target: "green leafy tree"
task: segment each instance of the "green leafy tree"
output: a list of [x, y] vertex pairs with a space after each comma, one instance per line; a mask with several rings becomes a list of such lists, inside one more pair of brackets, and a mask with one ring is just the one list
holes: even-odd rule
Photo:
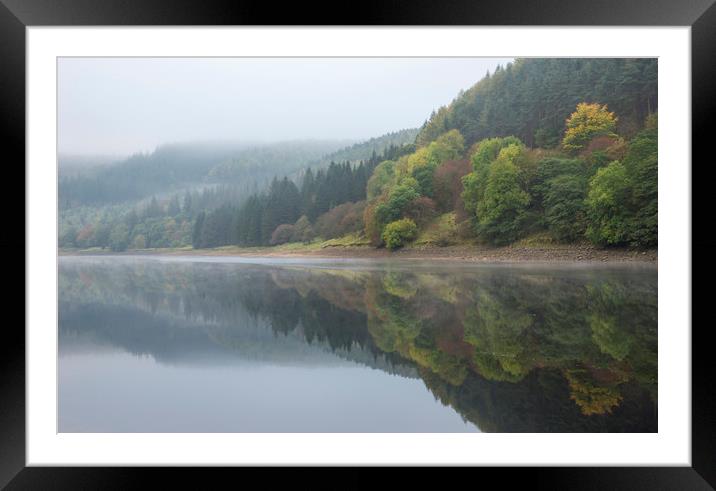
[[534, 200], [540, 203], [544, 201], [544, 197], [548, 190], [550, 181], [556, 177], [562, 175], [581, 176], [585, 175], [584, 162], [580, 159], [569, 159], [558, 157], [547, 157], [540, 160], [537, 167], [535, 179], [531, 187], [530, 192]]
[[602, 245], [614, 245], [625, 244], [628, 240], [629, 235], [630, 217], [626, 204], [628, 203], [630, 191], [630, 184], [625, 166], [620, 161], [614, 161], [606, 167], [599, 169], [590, 182], [586, 202], [588, 220], [587, 235], [593, 242]]
[[520, 236], [522, 222], [525, 218], [525, 214], [530, 201], [530, 196], [520, 188], [518, 168], [508, 160], [498, 159], [491, 167], [483, 200], [478, 203], [477, 210], [479, 229], [480, 234], [497, 245], [506, 244], [516, 240]]
[[460, 159], [465, 149], [465, 142], [463, 136], [456, 128], [441, 135], [433, 142], [428, 147], [431, 159], [438, 164], [450, 160]]
[[397, 220], [401, 217], [407, 206], [414, 200], [420, 196], [418, 189], [419, 185], [416, 179], [410, 177], [402, 179], [397, 186], [390, 191], [387, 202], [378, 205], [375, 212], [378, 222], [382, 224]]
[[384, 241], [387, 247], [392, 250], [402, 247], [408, 242], [414, 240], [417, 236], [417, 227], [414, 221], [409, 219], [401, 219], [387, 224], [382, 235]]
[[586, 227], [585, 204], [586, 184], [584, 179], [577, 175], [564, 174], [555, 177], [548, 181], [544, 199], [545, 219], [549, 229], [553, 236], [559, 240], [567, 242], [575, 240], [584, 235]]
[[412, 176], [414, 177], [418, 184], [417, 190], [420, 195], [428, 197], [432, 197], [434, 193], [433, 184], [433, 178], [437, 165], [430, 165], [417, 168], [413, 171]]
[[[454, 129], [441, 135], [434, 141], [425, 146], [420, 148], [412, 154], [400, 161], [399, 170], [402, 173], [406, 173], [416, 179], [418, 183], [418, 191], [422, 196], [433, 197], [433, 176], [435, 171], [441, 163], [450, 160], [454, 160], [460, 158], [464, 151], [464, 140], [459, 131]], [[402, 176], [406, 174], [398, 174]]]
[[471, 158], [473, 171], [462, 178], [463, 186], [462, 198], [467, 211], [475, 217], [478, 203], [483, 199], [490, 171], [491, 164], [496, 160], [502, 149], [512, 145], [519, 149], [523, 147], [522, 142], [515, 137], [510, 136], [505, 138], [497, 138], [485, 139], [478, 144], [476, 149]]
[[367, 196], [368, 200], [372, 200], [378, 197], [393, 179], [394, 173], [395, 162], [389, 160], [381, 162], [374, 170], [373, 173], [367, 183]]
[[127, 248], [129, 241], [129, 233], [126, 223], [118, 223], [113, 229], [109, 237], [109, 245], [112, 250], [118, 252], [123, 251]]

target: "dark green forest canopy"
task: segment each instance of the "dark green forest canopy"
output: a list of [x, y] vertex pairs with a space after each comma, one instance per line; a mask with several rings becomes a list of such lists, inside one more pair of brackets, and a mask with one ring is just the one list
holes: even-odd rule
[[417, 144], [429, 143], [447, 130], [458, 129], [464, 137], [468, 146], [485, 138], [514, 135], [528, 145], [547, 148], [556, 146], [560, 142], [565, 120], [579, 102], [601, 102], [620, 115], [619, 129], [621, 134], [631, 136], [641, 127], [647, 115], [657, 110], [658, 95], [657, 59], [535, 58], [520, 59], [497, 70], [454, 99], [452, 103], [437, 110], [424, 125], [417, 137]]

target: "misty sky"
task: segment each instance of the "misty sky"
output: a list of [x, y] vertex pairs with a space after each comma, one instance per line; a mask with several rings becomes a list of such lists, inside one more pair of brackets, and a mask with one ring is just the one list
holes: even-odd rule
[[160, 144], [169, 142], [211, 140], [273, 141], [304, 139], [365, 139], [401, 129], [420, 126], [434, 109], [451, 101], [461, 89], [467, 89], [499, 64], [504, 65], [512, 59], [492, 58], [60, 58], [58, 62], [58, 152], [68, 154], [125, 154], [150, 151]]

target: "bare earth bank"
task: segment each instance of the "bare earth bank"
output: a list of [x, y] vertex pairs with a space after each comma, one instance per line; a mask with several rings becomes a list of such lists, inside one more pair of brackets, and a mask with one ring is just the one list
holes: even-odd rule
[[170, 255], [235, 256], [254, 257], [278, 257], [379, 258], [383, 259], [394, 258], [437, 260], [453, 260], [477, 262], [647, 262], [657, 263], [658, 259], [658, 249], [639, 250], [622, 248], [600, 249], [590, 245], [571, 245], [560, 245], [520, 247], [516, 246], [496, 247], [479, 246], [410, 247], [394, 251], [359, 246], [314, 248], [309, 246], [292, 248], [274, 247], [223, 247], [212, 249], [153, 249], [129, 251], [121, 253], [112, 252], [108, 250], [89, 250], [79, 251], [61, 250], [59, 255], [97, 255], [102, 254], [143, 255], [153, 254]]

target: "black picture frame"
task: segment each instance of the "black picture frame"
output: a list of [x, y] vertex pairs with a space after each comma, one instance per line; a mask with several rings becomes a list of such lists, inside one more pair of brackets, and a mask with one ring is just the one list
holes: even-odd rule
[[[436, 25], [455, 26], [478, 25], [521, 26], [691, 26], [692, 110], [692, 160], [706, 160], [708, 119], [716, 112], [716, 63], [713, 55], [716, 45], [716, 0], [540, 0], [457, 0], [441, 2], [425, 0], [400, 1], [365, 0], [342, 11], [332, 4], [293, 2], [277, 7], [273, 3], [254, 0], [192, 2], [185, 0], [0, 0], [0, 118], [6, 157], [4, 169], [16, 171], [19, 175], [6, 178], [5, 207], [7, 217], [15, 219], [14, 227], [8, 226], [0, 241], [7, 254], [17, 255], [18, 240], [25, 244], [25, 224], [17, 210], [19, 198], [7, 191], [26, 177], [19, 164], [25, 157], [25, 112], [26, 54], [25, 31], [27, 26], [232, 25]], [[534, 486], [557, 489], [713, 489], [716, 485], [716, 416], [711, 387], [714, 371], [710, 358], [707, 323], [692, 329], [692, 467], [613, 467], [531, 468], [515, 470], [481, 468], [480, 472], [498, 473], [502, 486], [527, 476]], [[25, 438], [25, 334], [18, 321], [4, 324], [5, 340], [0, 345], [0, 485], [11, 489], [80, 488], [123, 489], [145, 483], [146, 477], [129, 468], [94, 468], [26, 467]], [[705, 223], [707, 191], [697, 192], [697, 187], [709, 185], [700, 168], [694, 181], [692, 164], [692, 224]], [[716, 243], [699, 230], [692, 242], [692, 264], [695, 253], [702, 258]], [[694, 278], [707, 278], [714, 268], [705, 260], [692, 278], [692, 292], [696, 293]], [[14, 286], [6, 297], [7, 306], [19, 304], [25, 290]], [[171, 469], [172, 474], [184, 479], [185, 470]], [[675, 329], [687, 329], [691, 326], [668, 326]], [[165, 474], [166, 469], [150, 472]]]

